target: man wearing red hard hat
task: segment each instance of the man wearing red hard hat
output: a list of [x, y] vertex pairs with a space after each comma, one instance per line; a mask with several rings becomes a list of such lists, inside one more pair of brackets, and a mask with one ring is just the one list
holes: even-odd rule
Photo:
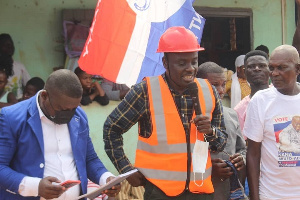
[[[198, 64], [198, 51], [203, 50], [198, 43], [196, 36], [189, 30], [183, 27], [171, 27], [161, 36], [157, 51], [165, 53], [162, 60], [166, 72], [160, 76], [152, 77], [147, 77], [140, 83], [134, 85], [119, 105], [108, 117], [104, 125], [104, 130], [103, 134], [106, 152], [119, 172], [124, 173], [137, 167], [138, 171], [127, 179], [132, 186], [145, 186], [144, 200], [201, 199], [213, 199], [214, 190], [211, 180], [211, 172], [212, 168], [209, 148], [213, 151], [223, 151], [227, 138], [222, 111], [222, 105], [215, 89], [205, 79], [196, 79]], [[134, 165], [130, 163], [124, 152], [122, 135], [138, 122], [139, 128], [139, 134]], [[199, 91], [193, 96], [191, 90]], [[191, 83], [195, 85], [194, 89], [190, 87]], [[199, 98], [200, 105], [196, 102]]]

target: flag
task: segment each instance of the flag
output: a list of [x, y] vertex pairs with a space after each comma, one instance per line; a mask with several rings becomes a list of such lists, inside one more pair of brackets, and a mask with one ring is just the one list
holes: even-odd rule
[[205, 19], [195, 11], [192, 4], [194, 0], [99, 0], [96, 7], [93, 21], [88, 38], [80, 58], [78, 62], [80, 67], [89, 74], [99, 75], [113, 82], [125, 84], [130, 86], [141, 81], [144, 77], [158, 75], [162, 74], [165, 70], [162, 64], [162, 53], [156, 53], [160, 37], [169, 27], [176, 26], [184, 26], [194, 32], [200, 44], [202, 35]]

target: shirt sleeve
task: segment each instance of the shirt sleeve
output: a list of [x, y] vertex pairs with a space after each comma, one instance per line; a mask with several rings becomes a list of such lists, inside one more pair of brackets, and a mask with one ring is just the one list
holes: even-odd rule
[[110, 100], [119, 101], [120, 99], [120, 90], [113, 90], [113, 82], [109, 81], [104, 79], [102, 83], [101, 82], [101, 86], [105, 92], [109, 99]]
[[223, 112], [223, 108], [222, 103], [216, 90], [215, 87], [212, 87], [214, 92], [215, 100], [216, 103], [214, 111], [213, 111], [211, 124], [215, 127], [216, 131], [216, 137], [206, 137], [206, 140], [210, 143], [210, 147], [213, 152], [221, 152], [224, 148], [226, 144], [228, 135], [227, 136], [225, 125]]
[[99, 185], [101, 186], [106, 184], [107, 182], [107, 178], [112, 176], [115, 177], [111, 172], [106, 172], [102, 174], [99, 181]]
[[263, 139], [263, 122], [261, 119], [260, 112], [260, 108], [258, 107], [259, 103], [259, 98], [258, 100], [257, 96], [253, 96], [248, 105], [247, 109], [247, 113], [245, 121], [244, 126], [243, 132], [246, 137], [256, 142], [261, 142]]
[[138, 122], [141, 123], [146, 120], [149, 125], [149, 120], [146, 119], [147, 115], [146, 110], [147, 104], [145, 99], [147, 98], [145, 93], [146, 87], [146, 82], [142, 82], [132, 87], [132, 88], [126, 96], [116, 108], [112, 112], [105, 121], [103, 129], [103, 135], [105, 150], [108, 156], [118, 171], [120, 173], [124, 173], [133, 169], [135, 169], [127, 157], [124, 152], [123, 145], [123, 139], [122, 134], [128, 131], [132, 126]]
[[101, 96], [99, 95], [94, 98], [95, 102], [96, 101], [101, 105], [105, 105], [109, 104], [109, 99], [107, 95], [105, 93], [104, 96]]
[[87, 105], [91, 103], [92, 102], [89, 96], [87, 95], [83, 95], [80, 103], [83, 105]]
[[20, 195], [25, 197], [32, 196], [37, 197], [38, 195], [38, 190], [39, 184], [41, 180], [41, 178], [29, 177], [27, 176], [23, 178], [19, 186], [19, 191], [18, 191]]

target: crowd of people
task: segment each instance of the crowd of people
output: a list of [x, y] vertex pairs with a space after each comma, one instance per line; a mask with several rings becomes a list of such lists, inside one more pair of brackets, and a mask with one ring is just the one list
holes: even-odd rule
[[[171, 27], [162, 35], [158, 44], [157, 53], [163, 53], [162, 62], [166, 72], [158, 76], [145, 77], [143, 81], [129, 88], [125, 87], [116, 93], [110, 93], [116, 85], [104, 79], [102, 83], [92, 80], [93, 75], [87, 73], [79, 67], [73, 72], [66, 69], [55, 70], [45, 82], [39, 77], [31, 78], [23, 65], [13, 59], [14, 43], [8, 34], [0, 34], [0, 138], [0, 199], [74, 199], [87, 192], [88, 179], [101, 186], [115, 177], [104, 166], [95, 151], [89, 133], [88, 119], [81, 106], [85, 106], [95, 101], [104, 107], [113, 98], [121, 101], [107, 118], [103, 126], [104, 150], [120, 174], [135, 169], [139, 170], [127, 178], [127, 186], [117, 184], [104, 192], [110, 197], [116, 197], [120, 191], [129, 191], [131, 187], [142, 187], [144, 200], [176, 200], [189, 199], [202, 200], [249, 199], [253, 200], [286, 199], [300, 199], [300, 191], [298, 191], [300, 158], [300, 84], [296, 81], [300, 73], [299, 54], [296, 48], [290, 45], [280, 45], [270, 55], [266, 46], [260, 45], [254, 50], [237, 57], [235, 63], [236, 71], [228, 82], [226, 69], [213, 62], [205, 62], [198, 66], [198, 52], [203, 50], [193, 32], [183, 27]], [[124, 144], [123, 135], [138, 122], [138, 140], [134, 164], [129, 160], [123, 148]], [[81, 184], [68, 188], [59, 184], [66, 180], [80, 180]], [[222, 106], [222, 100], [226, 94], [231, 98], [231, 107]], [[169, 39], [175, 37], [177, 41]]]

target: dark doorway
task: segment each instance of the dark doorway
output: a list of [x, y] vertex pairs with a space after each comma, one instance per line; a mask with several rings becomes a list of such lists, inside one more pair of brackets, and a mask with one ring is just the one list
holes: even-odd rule
[[235, 60], [237, 56], [248, 53], [252, 48], [252, 11], [247, 9], [247, 10], [240, 9], [222, 8], [195, 8], [199, 14], [203, 16], [206, 20], [201, 41], [201, 45], [206, 49], [203, 51], [199, 52], [199, 64], [202, 64], [204, 62], [211, 61], [216, 63], [225, 68], [235, 71]]

